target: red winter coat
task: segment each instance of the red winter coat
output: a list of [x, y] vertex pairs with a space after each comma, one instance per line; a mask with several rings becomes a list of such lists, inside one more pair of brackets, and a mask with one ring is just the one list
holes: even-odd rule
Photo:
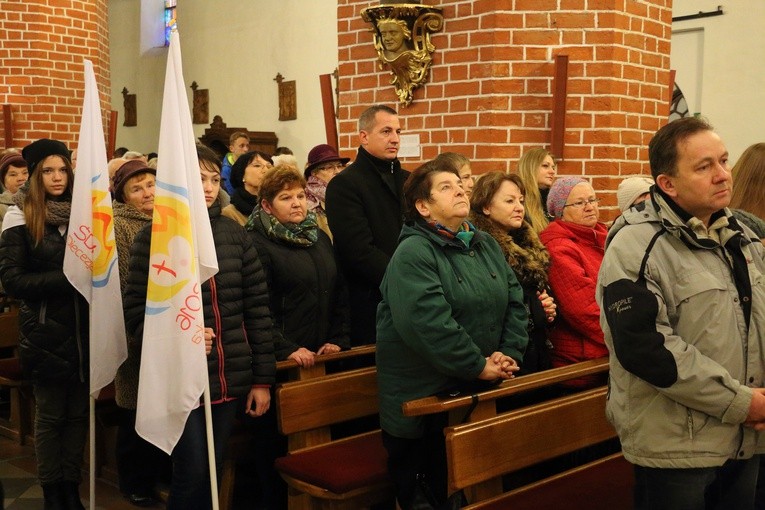
[[[600, 310], [596, 302], [595, 295], [598, 274], [604, 254], [604, 248], [607, 232], [606, 226], [600, 222], [592, 229], [556, 218], [540, 235], [540, 239], [549, 251], [551, 263], [548, 275], [551, 289], [558, 305], [558, 319], [548, 336], [554, 347], [552, 354], [552, 363], [554, 367], [563, 366], [608, 355], [603, 333], [600, 327]], [[568, 387], [594, 386], [601, 381], [596, 376], [569, 381]]]

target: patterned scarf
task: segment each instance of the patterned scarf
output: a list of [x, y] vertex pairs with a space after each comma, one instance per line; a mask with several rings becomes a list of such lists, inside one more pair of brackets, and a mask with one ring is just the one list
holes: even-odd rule
[[[54, 199], [47, 199], [45, 203], [46, 205], [46, 223], [55, 226], [68, 225], [71, 212], [71, 194], [67, 191], [65, 194]], [[25, 198], [28, 190], [28, 185], [26, 182], [17, 192], [13, 197], [14, 203], [19, 209], [23, 211]]]
[[272, 215], [267, 213], [259, 204], [253, 211], [247, 221], [245, 227], [247, 231], [257, 230], [265, 234], [268, 238], [298, 247], [310, 247], [318, 240], [318, 227], [315, 214], [309, 211], [305, 219], [300, 224], [290, 223], [286, 224], [282, 223]]
[[454, 232], [445, 226], [436, 221], [428, 221], [427, 224], [440, 235], [451, 240], [456, 238], [462, 242], [466, 248], [470, 246], [470, 243], [475, 233], [475, 227], [467, 221], [462, 222], [458, 231]]
[[327, 183], [320, 179], [314, 175], [312, 175], [307, 179], [306, 190], [306, 194], [308, 206], [308, 210], [312, 211], [316, 209], [323, 211], [322, 203], [325, 202], [326, 191]]

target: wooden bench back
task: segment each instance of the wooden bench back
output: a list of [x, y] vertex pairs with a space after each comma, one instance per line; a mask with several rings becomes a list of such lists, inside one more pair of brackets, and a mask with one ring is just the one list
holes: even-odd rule
[[606, 387], [600, 387], [572, 395], [554, 399], [476, 422], [450, 427], [445, 430], [447, 458], [449, 493], [460, 490], [560, 455], [616, 437], [615, 431], [605, 417]]
[[281, 432], [286, 435], [324, 427], [358, 418], [377, 414], [379, 409], [377, 388], [376, 367], [369, 367], [334, 374], [312, 379], [285, 383], [278, 388], [276, 393], [278, 412], [278, 423]]
[[0, 296], [0, 348], [17, 347], [19, 342], [18, 306], [17, 302], [6, 296]]

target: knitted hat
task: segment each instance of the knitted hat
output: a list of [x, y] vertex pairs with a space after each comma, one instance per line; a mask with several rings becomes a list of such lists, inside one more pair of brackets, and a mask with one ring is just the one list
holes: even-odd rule
[[643, 194], [648, 193], [650, 188], [655, 183], [652, 179], [642, 176], [636, 176], [623, 179], [617, 188], [617, 195], [618, 207], [622, 213], [631, 207], [636, 199]]
[[1, 186], [9, 169], [10, 166], [19, 167], [27, 167], [27, 164], [21, 154], [17, 153], [8, 153], [0, 159], [0, 186]]
[[36, 166], [48, 157], [54, 155], [58, 155], [70, 162], [70, 153], [65, 144], [57, 140], [45, 139], [40, 139], [30, 144], [23, 148], [22, 153], [23, 157], [26, 161], [30, 178]]
[[336, 149], [328, 144], [320, 144], [311, 149], [308, 155], [308, 164], [304, 171], [304, 175], [306, 179], [311, 175], [312, 170], [321, 164], [327, 162], [339, 161], [343, 165], [347, 164], [351, 159], [340, 157]]
[[132, 159], [134, 160], [129, 160], [120, 166], [114, 174], [113, 185], [113, 198], [119, 202], [125, 203], [123, 194], [124, 188], [130, 178], [143, 173], [149, 173], [156, 176], [156, 170], [150, 167], [140, 159]]
[[575, 186], [581, 183], [589, 183], [589, 181], [581, 177], [563, 177], [555, 180], [549, 191], [547, 199], [547, 211], [557, 219], [562, 217], [564, 207], [571, 191]]

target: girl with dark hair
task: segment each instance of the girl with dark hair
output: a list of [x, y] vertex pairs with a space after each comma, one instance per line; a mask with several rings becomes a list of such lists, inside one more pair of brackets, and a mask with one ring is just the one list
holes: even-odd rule
[[[265, 277], [256, 251], [246, 231], [232, 220], [221, 216], [220, 200], [221, 186], [220, 164], [216, 155], [207, 147], [197, 146], [200, 174], [220, 271], [201, 285], [212, 415], [215, 458], [220, 475], [226, 445], [232, 429], [238, 408], [244, 407], [248, 416], [261, 417], [270, 408], [270, 388], [275, 378], [275, 362], [273, 352], [273, 332]], [[204, 408], [200, 406], [189, 414], [183, 433], [172, 454], [173, 469], [170, 498], [166, 507], [170, 510], [204, 510], [210, 507], [210, 489], [205, 429]], [[150, 255], [151, 227], [147, 226], [136, 237], [130, 255], [130, 269], [124, 300], [126, 327], [136, 340], [142, 338]]]
[[234, 220], [244, 227], [249, 216], [258, 203], [259, 189], [264, 177], [273, 166], [272, 157], [260, 151], [251, 151], [240, 156], [232, 166], [230, 176], [232, 192], [230, 205], [223, 208], [221, 214]]
[[89, 366], [88, 354], [89, 324], [88, 304], [69, 282], [62, 271], [71, 206], [73, 175], [68, 149], [61, 141], [41, 139], [24, 148], [22, 154], [28, 165], [30, 178], [14, 197], [16, 206], [10, 208], [4, 219], [0, 247], [0, 277], [6, 292], [20, 301], [20, 358], [25, 375], [32, 383], [36, 404], [34, 435], [38, 476], [43, 489], [45, 509], [84, 509], [79, 496], [83, 452], [88, 430], [89, 392], [88, 382]]

